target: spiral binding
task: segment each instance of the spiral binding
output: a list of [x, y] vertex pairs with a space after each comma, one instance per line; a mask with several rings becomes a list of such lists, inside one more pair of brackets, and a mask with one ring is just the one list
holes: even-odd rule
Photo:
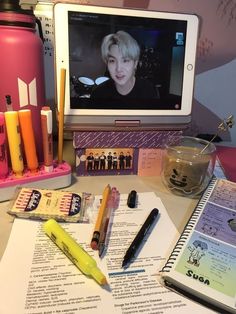
[[162, 269], [161, 272], [170, 272], [173, 266], [183, 247], [189, 237], [189, 236], [194, 228], [197, 221], [202, 211], [212, 192], [214, 187], [217, 180], [217, 178], [213, 177], [203, 195], [199, 201], [195, 209], [187, 223], [181, 235], [172, 252], [165, 265]]

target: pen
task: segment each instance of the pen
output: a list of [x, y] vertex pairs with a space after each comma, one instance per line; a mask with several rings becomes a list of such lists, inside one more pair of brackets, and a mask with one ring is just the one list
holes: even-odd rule
[[51, 107], [45, 106], [41, 108], [41, 126], [42, 132], [43, 146], [44, 164], [44, 168], [46, 172], [50, 172], [53, 171], [53, 142], [52, 121], [52, 112], [50, 108]]
[[130, 246], [126, 252], [123, 260], [122, 267], [126, 267], [127, 265], [134, 256], [142, 242], [149, 229], [150, 229], [153, 224], [155, 220], [158, 215], [159, 211], [157, 208], [154, 208], [150, 213], [146, 220], [137, 234]]
[[8, 142], [9, 146], [11, 162], [13, 171], [17, 177], [23, 175], [24, 166], [22, 152], [22, 146], [20, 132], [19, 120], [17, 111], [8, 111], [4, 113], [6, 125]]
[[133, 190], [129, 193], [128, 197], [127, 202], [128, 207], [130, 208], [134, 208], [136, 206], [136, 202], [137, 192], [134, 190]]
[[97, 218], [94, 230], [93, 235], [91, 242], [91, 248], [95, 250], [97, 250], [100, 239], [100, 235], [102, 226], [102, 222], [104, 218], [105, 212], [110, 194], [111, 193], [111, 189], [110, 185], [107, 185], [104, 190], [103, 193], [102, 197], [102, 201], [99, 209]]
[[18, 111], [20, 127], [24, 146], [24, 150], [28, 169], [32, 172], [36, 172], [38, 168], [38, 161], [35, 142], [34, 132], [32, 122], [31, 110], [27, 109], [23, 110]]
[[106, 237], [109, 223], [112, 210], [112, 208], [110, 207], [108, 207], [107, 212], [104, 219], [103, 224], [103, 228], [101, 229], [100, 236], [100, 240], [98, 244], [99, 256], [100, 257], [102, 257], [103, 251], [104, 253]]
[[8, 164], [7, 147], [7, 140], [6, 127], [4, 113], [2, 112], [0, 112], [0, 178], [6, 178], [8, 174]]
[[43, 230], [49, 237], [63, 252], [84, 274], [90, 276], [96, 280], [100, 285], [106, 285], [108, 284], [105, 276], [97, 266], [97, 264], [95, 260], [68, 234], [54, 219], [50, 219], [43, 224]]
[[103, 218], [101, 230], [100, 239], [98, 246], [99, 253], [99, 257], [101, 257], [104, 251], [107, 238], [107, 233], [110, 220], [111, 216], [113, 210], [118, 207], [119, 192], [114, 186], [111, 190], [110, 196], [108, 201], [107, 204], [106, 213], [104, 214], [104, 218]]

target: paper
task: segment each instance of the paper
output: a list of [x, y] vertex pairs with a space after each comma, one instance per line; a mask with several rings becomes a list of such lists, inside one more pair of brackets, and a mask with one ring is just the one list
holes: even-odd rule
[[[195, 276], [201, 277], [203, 282], [210, 286], [214, 290], [220, 292], [224, 295], [234, 298], [236, 293], [236, 288], [235, 284], [236, 280], [236, 253], [235, 249], [236, 245], [236, 231], [230, 227], [230, 222], [235, 220], [236, 198], [236, 194], [235, 183], [225, 180], [219, 180], [205, 205], [204, 210], [200, 217], [190, 238], [175, 269], [185, 275], [188, 268], [189, 278], [193, 273], [192, 269], [195, 269]], [[194, 267], [190, 270], [190, 266]], [[202, 274], [205, 274], [204, 278]]]
[[138, 174], [140, 176], [156, 176], [160, 175], [161, 171], [161, 165], [162, 151], [163, 150], [154, 148], [155, 149], [141, 149], [140, 147], [139, 151]]
[[[1, 295], [0, 314], [59, 314], [66, 313], [72, 314], [81, 313], [95, 314], [104, 313], [120, 313], [124, 314], [139, 313], [210, 313], [211, 311], [166, 289], [158, 283], [158, 271], [163, 265], [177, 237], [177, 231], [169, 217], [160, 199], [156, 197], [154, 193], [138, 193], [138, 207], [134, 209], [129, 209], [126, 204], [128, 195], [121, 195], [120, 206], [115, 212], [109, 232], [109, 238], [108, 249], [105, 256], [102, 260], [98, 258], [98, 252], [90, 250], [90, 243], [93, 230], [93, 224], [62, 224], [84, 249], [96, 259], [98, 266], [106, 275], [110, 285], [110, 289], [104, 289], [95, 282], [92, 278], [88, 278], [82, 274], [42, 231], [42, 223], [28, 220], [16, 219], [14, 223], [8, 245], [0, 264], [0, 287]], [[125, 271], [121, 267], [123, 257], [125, 252], [148, 215], [155, 206], [160, 210], [160, 216], [134, 262]]]
[[235, 212], [236, 208], [236, 183], [227, 180], [214, 178], [211, 182], [209, 186], [201, 198], [190, 219], [170, 256], [163, 270], [163, 280], [168, 284], [172, 285], [173, 289], [181, 289], [187, 293], [192, 294], [193, 298], [198, 298], [208, 303], [208, 304], [219, 308], [224, 312], [236, 313], [236, 284], [235, 286], [236, 278], [236, 216]]

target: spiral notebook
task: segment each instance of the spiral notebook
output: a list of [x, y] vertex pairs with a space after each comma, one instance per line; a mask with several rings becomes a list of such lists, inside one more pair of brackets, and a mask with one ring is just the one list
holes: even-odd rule
[[208, 307], [221, 313], [236, 313], [236, 183], [223, 179], [219, 179], [213, 178], [211, 182], [200, 200], [184, 229], [171, 254], [162, 270], [161, 275], [163, 281], [165, 285], [203, 304]]

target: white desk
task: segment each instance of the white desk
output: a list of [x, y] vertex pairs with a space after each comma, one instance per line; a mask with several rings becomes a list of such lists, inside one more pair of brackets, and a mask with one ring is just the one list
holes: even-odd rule
[[[147, 192], [154, 191], [158, 197], [160, 197], [163, 203], [166, 208], [171, 219], [173, 221], [179, 232], [181, 232], [184, 226], [191, 214], [198, 200], [173, 195], [165, 188], [161, 181], [160, 177], [141, 177], [134, 175], [117, 176], [77, 177], [72, 174], [72, 182], [71, 186], [65, 189], [72, 191], [86, 191], [95, 194], [102, 194], [104, 187], [108, 184], [117, 187], [120, 193], [128, 193], [134, 189], [138, 192]], [[9, 202], [0, 202], [0, 260], [7, 244], [7, 241], [11, 230], [12, 224], [14, 218], [6, 213], [9, 206]], [[167, 227], [167, 233], [168, 231], [168, 225]]]

